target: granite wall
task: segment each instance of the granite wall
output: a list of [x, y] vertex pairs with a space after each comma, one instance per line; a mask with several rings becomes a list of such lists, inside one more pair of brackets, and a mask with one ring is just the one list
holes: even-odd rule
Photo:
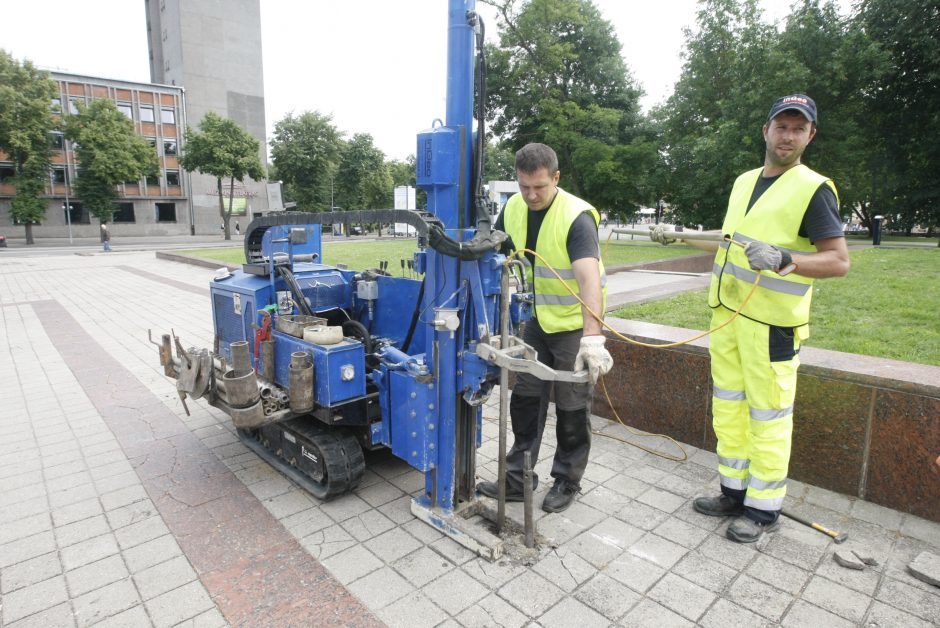
[[[792, 478], [940, 522], [940, 470], [934, 462], [940, 452], [940, 368], [805, 347], [801, 351], [790, 474]], [[672, 349], [642, 348], [615, 338], [608, 332], [608, 346], [615, 360], [615, 368], [606, 378], [608, 393], [620, 417], [631, 426], [646, 431], [668, 434], [680, 441], [714, 452], [716, 443], [710, 423], [712, 389], [706, 339]], [[628, 337], [651, 343], [672, 342], [694, 336], [694, 331], [607, 317], [612, 327]], [[598, 389], [592, 411], [600, 417], [614, 418], [602, 392]]]

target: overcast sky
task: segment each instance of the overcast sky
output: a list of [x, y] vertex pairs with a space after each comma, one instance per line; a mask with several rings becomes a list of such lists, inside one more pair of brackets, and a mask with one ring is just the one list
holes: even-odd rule
[[[372, 133], [376, 143], [389, 157], [401, 159], [414, 152], [415, 134], [445, 115], [446, 45], [446, 0], [409, 0], [394, 2], [380, 0], [261, 0], [266, 114], [269, 137], [274, 124], [289, 112], [318, 111], [332, 115], [336, 126], [349, 135], [358, 132]], [[150, 81], [144, 0], [21, 0], [4, 2], [0, 17], [0, 47], [20, 59], [26, 58], [46, 69], [140, 82]], [[612, 22], [623, 47], [623, 56], [635, 79], [647, 93], [642, 102], [645, 110], [667, 98], [682, 69], [683, 28], [694, 25], [696, 0], [594, 0], [606, 19]], [[762, 0], [767, 22], [777, 21], [788, 13], [788, 0]], [[496, 21], [490, 8], [480, 3], [479, 9], [488, 27], [488, 41], [496, 41]]]

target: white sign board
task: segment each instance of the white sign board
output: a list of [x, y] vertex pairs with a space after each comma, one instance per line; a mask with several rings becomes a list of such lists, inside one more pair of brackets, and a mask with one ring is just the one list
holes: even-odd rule
[[[394, 189], [394, 209], [407, 209], [412, 210], [416, 209], [416, 191], [414, 187], [410, 186], [399, 186]], [[394, 223], [393, 230], [395, 234], [399, 234], [407, 236], [415, 236], [417, 233], [414, 227], [405, 223]]]

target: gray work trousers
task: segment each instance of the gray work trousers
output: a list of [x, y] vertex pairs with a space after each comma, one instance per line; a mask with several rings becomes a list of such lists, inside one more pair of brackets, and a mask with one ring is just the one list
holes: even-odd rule
[[[530, 451], [533, 464], [537, 461], [547, 415], [548, 405], [554, 390], [556, 408], [556, 449], [551, 474], [552, 478], [565, 480], [578, 487], [587, 465], [591, 442], [590, 415], [593, 387], [589, 383], [547, 382], [525, 373], [519, 373], [510, 399], [510, 415], [515, 442], [507, 455], [507, 490], [522, 491], [524, 451]], [[583, 333], [581, 329], [565, 332], [545, 333], [534, 318], [526, 323], [523, 336], [525, 342], [535, 349], [539, 361], [557, 370], [572, 370]], [[533, 488], [539, 483], [536, 475]]]

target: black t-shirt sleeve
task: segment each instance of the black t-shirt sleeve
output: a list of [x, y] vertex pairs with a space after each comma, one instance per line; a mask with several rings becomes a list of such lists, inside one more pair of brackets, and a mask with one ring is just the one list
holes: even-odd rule
[[817, 190], [811, 200], [805, 214], [799, 230], [799, 236], [808, 238], [812, 244], [825, 238], [840, 237], [844, 235], [843, 226], [839, 210], [838, 200], [835, 194], [827, 184], [823, 183]]
[[578, 259], [590, 257], [600, 260], [599, 239], [597, 225], [591, 213], [586, 211], [579, 215], [572, 224], [568, 232], [567, 247], [569, 258], [572, 262]]

